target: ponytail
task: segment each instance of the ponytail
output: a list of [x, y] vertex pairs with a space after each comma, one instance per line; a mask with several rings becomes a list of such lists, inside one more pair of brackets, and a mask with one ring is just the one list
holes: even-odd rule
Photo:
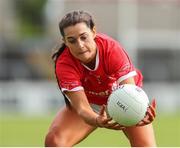
[[62, 92], [59, 82], [56, 71], [56, 65], [58, 57], [60, 56], [66, 47], [67, 46], [63, 43], [59, 46], [60, 45], [55, 45], [57, 46], [53, 49], [55, 50], [52, 55], [52, 58], [55, 64], [55, 74], [58, 85], [61, 92], [64, 98], [65, 102], [65, 104], [68, 106], [66, 107], [71, 107], [70, 104], [69, 100], [67, 98], [63, 92]]
[[66, 46], [63, 42], [60, 46], [60, 48], [58, 44], [54, 49], [55, 49], [55, 50], [52, 55], [52, 60], [56, 63], [57, 58], [60, 56], [66, 47]]

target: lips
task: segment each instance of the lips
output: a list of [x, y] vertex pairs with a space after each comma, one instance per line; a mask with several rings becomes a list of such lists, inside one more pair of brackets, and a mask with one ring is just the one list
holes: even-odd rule
[[78, 53], [80, 54], [83, 54], [89, 51], [87, 50], [86, 51], [82, 51]]

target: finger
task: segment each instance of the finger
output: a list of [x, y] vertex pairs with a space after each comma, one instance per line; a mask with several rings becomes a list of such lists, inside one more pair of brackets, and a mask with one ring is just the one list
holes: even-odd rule
[[108, 123], [103, 126], [109, 129], [114, 129], [112, 128], [118, 124], [115, 123]]
[[113, 128], [116, 128], [114, 127], [119, 128], [122, 127], [120, 128], [125, 128], [125, 126], [120, 124], [119, 123], [114, 121], [112, 124], [113, 124]]
[[155, 117], [156, 116], [156, 112], [154, 107], [151, 105], [149, 107], [150, 111], [153, 115]]
[[146, 116], [141, 120], [146, 123], [148, 122], [152, 122], [154, 119], [155, 118], [150, 109], [148, 107], [147, 113], [146, 111]]
[[149, 122], [147, 121], [152, 122], [155, 118], [155, 117], [150, 108], [149, 107], [146, 113], [146, 115], [142, 121]]
[[122, 126], [118, 124], [119, 125], [115, 125], [112, 129], [117, 130], [123, 130], [127, 128], [123, 126]]
[[137, 124], [134, 126], [144, 126], [151, 123], [149, 120], [145, 120], [145, 119], [141, 121]]
[[155, 117], [153, 113], [152, 113], [150, 109], [148, 112], [147, 110], [147, 115], [145, 116], [148, 116], [150, 121], [153, 121]]
[[107, 125], [103, 125], [107, 128], [112, 129], [122, 127], [125, 127], [116, 122], [112, 120], [110, 120], [110, 121], [105, 124]]
[[148, 108], [149, 109], [150, 109], [154, 117], [156, 116], [156, 100], [154, 98]]
[[149, 124], [150, 121], [146, 119], [144, 119], [140, 121], [137, 125], [139, 126], [143, 126], [147, 124]]
[[122, 130], [126, 128], [127, 127], [122, 126], [118, 124], [113, 125], [115, 126], [110, 126], [105, 128], [116, 130]]
[[149, 110], [146, 115], [143, 120], [142, 120], [137, 124], [135, 125], [138, 126], [142, 126], [146, 125], [150, 123], [154, 120], [155, 117], [153, 115]]
[[143, 120], [141, 124], [138, 126], [143, 126], [147, 125], [151, 123], [152, 122]]
[[153, 108], [156, 108], [156, 102], [155, 97], [152, 101], [152, 103], [151, 103]]
[[145, 115], [147, 116], [142, 120], [142, 122], [147, 123], [151, 122], [151, 118], [150, 120], [151, 116], [150, 118], [149, 114]]
[[143, 123], [145, 122], [141, 121], [134, 126], [143, 126], [145, 124]]
[[108, 121], [108, 126], [111, 127], [113, 127], [119, 125], [117, 122], [111, 122], [109, 123]]
[[136, 126], [143, 126], [149, 123], [149, 114], [147, 114], [140, 122], [135, 125]]
[[109, 124], [107, 123], [113, 119], [111, 118], [106, 118], [108, 119], [103, 119], [102, 122], [102, 124]]

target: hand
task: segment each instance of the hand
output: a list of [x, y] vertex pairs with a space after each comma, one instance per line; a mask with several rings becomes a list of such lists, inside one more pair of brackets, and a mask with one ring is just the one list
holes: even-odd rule
[[99, 114], [96, 118], [96, 123], [97, 127], [102, 127], [110, 129], [118, 130], [122, 130], [126, 128], [125, 127], [112, 120], [112, 118], [108, 117], [105, 110], [106, 106], [104, 105], [103, 104], [100, 110]]
[[157, 100], [153, 99], [150, 105], [147, 110], [146, 115], [143, 120], [142, 120], [135, 126], [143, 126], [149, 124], [155, 119], [156, 115], [156, 101]]

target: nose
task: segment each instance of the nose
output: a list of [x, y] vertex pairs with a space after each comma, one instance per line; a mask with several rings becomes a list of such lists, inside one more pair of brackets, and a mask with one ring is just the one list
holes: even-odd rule
[[83, 48], [84, 46], [84, 42], [80, 40], [78, 40], [77, 43], [80, 48]]

